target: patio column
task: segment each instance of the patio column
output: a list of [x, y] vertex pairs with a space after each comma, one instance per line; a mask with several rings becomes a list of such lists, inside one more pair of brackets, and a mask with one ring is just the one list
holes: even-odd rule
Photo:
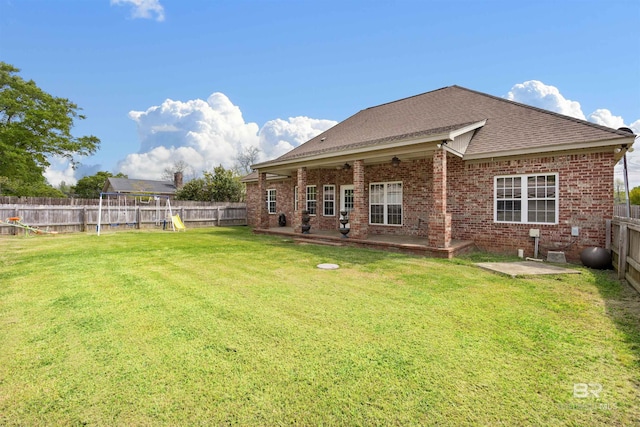
[[445, 248], [450, 247], [451, 239], [451, 214], [447, 212], [447, 152], [443, 149], [438, 149], [433, 156], [433, 177], [431, 208], [429, 215], [429, 222], [428, 243], [430, 247]]
[[366, 239], [368, 235], [368, 202], [367, 204], [365, 189], [366, 189], [365, 176], [364, 160], [357, 160], [353, 162], [354, 205], [354, 207], [350, 214], [349, 220], [351, 229], [350, 233], [350, 237], [361, 239]]
[[265, 229], [269, 229], [269, 217], [266, 202], [266, 195], [267, 185], [266, 178], [267, 174], [263, 172], [259, 172], [258, 177], [258, 191], [260, 199], [258, 205], [258, 228]]
[[302, 233], [302, 211], [306, 209], [306, 197], [307, 175], [307, 167], [302, 167], [297, 169], [297, 176], [298, 196], [297, 200], [298, 204], [298, 210], [294, 212], [294, 216], [292, 224], [295, 233]]

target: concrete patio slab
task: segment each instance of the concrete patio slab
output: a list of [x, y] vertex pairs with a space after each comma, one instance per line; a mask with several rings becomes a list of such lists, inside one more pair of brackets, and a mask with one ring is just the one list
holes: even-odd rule
[[550, 274], [580, 274], [580, 271], [575, 270], [540, 262], [530, 261], [522, 261], [518, 262], [489, 262], [477, 263], [475, 264], [481, 268], [513, 277]]

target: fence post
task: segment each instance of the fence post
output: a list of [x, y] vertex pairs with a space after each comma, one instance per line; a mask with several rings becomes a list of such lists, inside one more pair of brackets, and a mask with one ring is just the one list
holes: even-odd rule
[[141, 207], [139, 206], [140, 205], [136, 206], [136, 229], [141, 229], [141, 223], [140, 225], [141, 217], [141, 210], [140, 212]]
[[222, 215], [221, 206], [217, 206], [216, 209], [216, 216], [217, 220], [216, 222], [216, 226], [221, 226], [221, 219]]
[[[19, 217], [19, 211], [17, 205], [14, 209], [14, 213], [13, 217]], [[12, 233], [13, 235], [17, 235], [17, 227], [12, 227]]]
[[626, 275], [626, 271], [628, 240], [628, 228], [626, 223], [621, 222], [619, 229], [619, 242], [618, 277], [620, 279], [624, 279]]
[[606, 228], [606, 238], [605, 247], [607, 250], [611, 250], [612, 226], [611, 219], [607, 219], [605, 220]]
[[82, 231], [85, 232], [86, 232], [88, 228], [88, 225], [87, 220], [88, 222], [87, 215], [87, 207], [85, 206], [83, 206], [82, 211]]

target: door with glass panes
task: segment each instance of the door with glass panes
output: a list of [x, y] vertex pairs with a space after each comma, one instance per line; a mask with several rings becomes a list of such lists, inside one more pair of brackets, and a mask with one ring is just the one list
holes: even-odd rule
[[[354, 185], [342, 185], [340, 188], [340, 211], [344, 211], [351, 212], [354, 207]], [[350, 224], [348, 222], [345, 227], [350, 228]]]

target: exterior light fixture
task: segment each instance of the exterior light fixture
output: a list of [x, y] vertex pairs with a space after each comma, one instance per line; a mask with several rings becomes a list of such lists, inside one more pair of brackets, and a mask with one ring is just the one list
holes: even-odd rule
[[391, 161], [392, 166], [397, 167], [401, 162], [401, 160], [396, 156], [394, 156]]
[[344, 170], [349, 170], [351, 167], [352, 166], [347, 163], [345, 163], [342, 168]]

